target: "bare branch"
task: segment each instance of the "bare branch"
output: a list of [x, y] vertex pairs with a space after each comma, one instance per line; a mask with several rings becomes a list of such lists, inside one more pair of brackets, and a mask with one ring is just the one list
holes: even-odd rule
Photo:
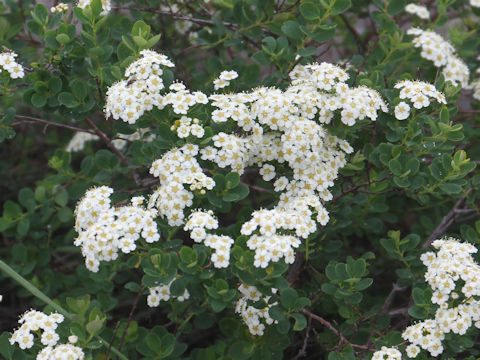
[[90, 133], [91, 134], [96, 134], [95, 132], [90, 130], [77, 127], [65, 124], [50, 121], [42, 119], [29, 116], [21, 115], [15, 115], [16, 120], [17, 119], [21, 120], [23, 121], [14, 122], [11, 126], [16, 126], [24, 124], [36, 123], [40, 123], [45, 124], [48, 126], [52, 126], [65, 128], [73, 131]]

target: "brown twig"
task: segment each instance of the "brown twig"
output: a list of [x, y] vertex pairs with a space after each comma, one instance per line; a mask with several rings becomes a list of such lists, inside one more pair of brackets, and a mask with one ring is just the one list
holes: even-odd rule
[[85, 120], [94, 131], [105, 143], [117, 156], [127, 167], [129, 167], [134, 180], [137, 186], [141, 186], [142, 182], [139, 175], [136, 170], [131, 168], [131, 164], [124, 154], [119, 151], [114, 145], [109, 137], [100, 129], [89, 119], [85, 117]]
[[12, 123], [12, 126], [16, 126], [24, 124], [37, 123], [42, 123], [48, 125], [65, 128], [71, 130], [79, 132], [84, 132], [92, 134], [96, 134], [95, 132], [90, 130], [77, 127], [65, 124], [59, 123], [54, 122], [42, 119], [29, 116], [19, 115], [15, 115], [15, 118], [18, 119], [23, 120], [16, 122]]
[[118, 321], [113, 332], [112, 338], [110, 342], [105, 355], [105, 359], [108, 360], [109, 360], [109, 356], [110, 354], [111, 348], [115, 339], [118, 329], [119, 329], [120, 321]]
[[143, 284], [141, 284], [138, 292], [130, 312], [128, 318], [127, 322], [122, 334], [119, 345], [118, 346], [118, 350], [121, 351], [125, 338], [129, 325], [131, 321], [136, 308], [144, 287]]
[[352, 343], [345, 338], [342, 333], [335, 328], [331, 323], [323, 318], [304, 309], [300, 311], [305, 315], [319, 322], [326, 327], [336, 335], [339, 339], [339, 344], [344, 344], [342, 343], [349, 345], [354, 348], [358, 349], [371, 351], [375, 351], [376, 350], [366, 345], [361, 345]]
[[298, 353], [292, 360], [297, 360], [301, 358], [306, 356], [306, 349], [308, 344], [308, 340], [311, 327], [311, 317], [308, 317], [307, 327], [306, 328], [305, 332], [305, 336], [302, 347]]
[[451, 210], [445, 215], [440, 223], [437, 227], [432, 233], [422, 247], [424, 249], [430, 246], [433, 241], [434, 241], [450, 227], [455, 221], [455, 216], [460, 206], [461, 206], [473, 189], [468, 189], [464, 197], [460, 198], [455, 204]]
[[[155, 9], [143, 8], [133, 8], [121, 6], [116, 6], [112, 9], [119, 9], [139, 11], [152, 13], [164, 15], [168, 16], [175, 20], [179, 20], [188, 21], [201, 25], [215, 25], [215, 22], [211, 20], [195, 18], [190, 16], [178, 15], [170, 11], [159, 10]], [[228, 22], [222, 22], [223, 25], [231, 29], [235, 29], [239, 26], [236, 24]]]
[[243, 181], [240, 181], [240, 183], [244, 185], [249, 187], [250, 189], [255, 190], [259, 192], [261, 192], [272, 193], [273, 191], [269, 189], [264, 188], [254, 185], [249, 184]]

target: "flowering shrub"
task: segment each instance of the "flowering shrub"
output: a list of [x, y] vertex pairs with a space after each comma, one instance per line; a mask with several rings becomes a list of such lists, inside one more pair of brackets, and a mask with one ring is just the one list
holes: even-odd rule
[[180, 0], [133, 2], [82, 0], [77, 3], [34, 3], [22, 0], [0, 6], [0, 79], [2, 86], [0, 129], [2, 180], [0, 230], [0, 357], [7, 359], [298, 359], [302, 358], [349, 359], [474, 359], [479, 356], [480, 286], [477, 246], [480, 242], [479, 174], [475, 168], [480, 155], [479, 106], [480, 93], [478, 19], [479, 1], [329, 0], [217, 0], [192, 2]]

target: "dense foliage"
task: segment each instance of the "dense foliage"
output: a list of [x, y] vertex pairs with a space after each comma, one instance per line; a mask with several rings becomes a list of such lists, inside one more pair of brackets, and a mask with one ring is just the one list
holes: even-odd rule
[[480, 233], [480, 178], [475, 159], [480, 159], [480, 82], [477, 78], [480, 4], [479, 0], [425, 0], [413, 5], [404, 0], [146, 0], [138, 1], [82, 0], [78, 3], [45, 4], [29, 0], [0, 3], [0, 85], [0, 168], [2, 172], [0, 232], [0, 357], [7, 359], [330, 359], [474, 359], [480, 356], [480, 268], [476, 262]]

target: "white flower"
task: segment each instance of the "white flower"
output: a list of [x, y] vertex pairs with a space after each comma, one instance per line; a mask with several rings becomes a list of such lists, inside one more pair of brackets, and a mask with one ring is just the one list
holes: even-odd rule
[[407, 119], [410, 114], [410, 107], [407, 103], [402, 101], [396, 106], [395, 107], [395, 115], [396, 119], [401, 120]]

